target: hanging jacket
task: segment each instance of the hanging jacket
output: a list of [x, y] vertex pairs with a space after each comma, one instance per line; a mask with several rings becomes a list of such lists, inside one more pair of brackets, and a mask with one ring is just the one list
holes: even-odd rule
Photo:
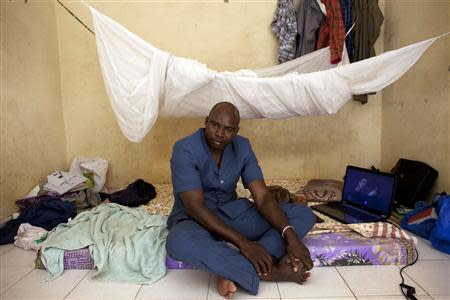
[[342, 58], [342, 54], [345, 36], [345, 32], [339, 0], [322, 0], [326, 7], [327, 15], [325, 19], [322, 22], [320, 26], [317, 42], [317, 49], [326, 48], [324, 47], [330, 46], [330, 50], [331, 54], [330, 61], [332, 64], [336, 64], [340, 62]]
[[352, 0], [340, 0], [340, 4], [342, 15], [345, 31], [346, 35], [345, 39], [345, 43], [349, 59], [352, 60], [353, 52], [354, 52], [353, 39], [353, 34], [354, 30], [348, 32], [351, 28], [353, 24], [352, 11]]
[[[369, 58], [375, 55], [374, 45], [379, 35], [384, 18], [382, 13], [378, 5], [378, 0], [358, 0], [352, 2], [352, 12], [353, 22], [355, 22], [354, 33], [354, 53], [352, 62], [355, 62]], [[352, 98], [364, 104], [367, 103], [367, 95], [357, 95]]]
[[316, 46], [317, 38], [317, 32], [321, 23], [325, 17], [320, 8], [316, 0], [303, 0], [300, 4], [299, 13], [297, 16], [297, 29], [299, 37], [299, 41], [298, 46], [296, 52], [296, 58], [314, 51]]
[[273, 20], [271, 25], [273, 31], [278, 39], [280, 44], [278, 54], [278, 58], [280, 63], [286, 62], [295, 58], [296, 50], [297, 26], [297, 22], [295, 9], [294, 5], [293, 0], [278, 0], [277, 6]]

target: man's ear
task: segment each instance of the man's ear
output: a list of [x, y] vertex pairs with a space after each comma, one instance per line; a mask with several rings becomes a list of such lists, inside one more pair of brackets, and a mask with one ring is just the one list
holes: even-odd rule
[[236, 135], [239, 131], [240, 127], [238, 127], [235, 133]]
[[207, 124], [207, 123], [209, 119], [208, 115], [205, 119], [205, 129]]

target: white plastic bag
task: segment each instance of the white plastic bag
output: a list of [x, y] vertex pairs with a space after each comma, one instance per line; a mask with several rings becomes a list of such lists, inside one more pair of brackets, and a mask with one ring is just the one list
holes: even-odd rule
[[108, 168], [108, 161], [100, 158], [74, 157], [72, 161], [70, 169], [70, 173], [82, 174], [85, 172], [91, 172], [94, 176], [95, 186], [93, 190], [99, 193], [106, 181], [106, 176]]
[[48, 232], [44, 229], [40, 227], [33, 226], [28, 223], [22, 223], [19, 227], [17, 234], [14, 238], [15, 239], [14, 244], [17, 247], [23, 248], [25, 250], [31, 250], [38, 251], [41, 247], [43, 238], [44, 240]]

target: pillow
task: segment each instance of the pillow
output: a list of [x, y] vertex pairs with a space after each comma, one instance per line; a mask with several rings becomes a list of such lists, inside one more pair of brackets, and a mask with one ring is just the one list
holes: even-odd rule
[[324, 202], [341, 201], [342, 197], [343, 182], [338, 180], [328, 179], [313, 179], [309, 181], [305, 186], [300, 188], [295, 194], [296, 198], [300, 201], [315, 202]]

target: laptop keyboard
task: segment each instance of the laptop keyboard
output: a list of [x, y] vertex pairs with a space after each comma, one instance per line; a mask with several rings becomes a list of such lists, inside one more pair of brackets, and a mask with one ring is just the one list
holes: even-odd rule
[[345, 213], [350, 215], [355, 218], [361, 220], [367, 220], [374, 219], [377, 217], [368, 213], [363, 212], [355, 208], [345, 205], [344, 207], [344, 211]]
[[347, 205], [343, 205], [343, 204], [339, 202], [334, 202], [336, 203], [327, 203], [327, 205], [321, 207], [321, 210], [330, 212], [331, 213], [333, 211], [337, 213], [337, 215], [344, 213], [343, 218], [346, 214], [348, 218], [350, 215], [353, 220], [357, 220], [365, 222], [369, 222], [377, 219], [379, 218], [375, 215], [361, 211], [358, 209]]

